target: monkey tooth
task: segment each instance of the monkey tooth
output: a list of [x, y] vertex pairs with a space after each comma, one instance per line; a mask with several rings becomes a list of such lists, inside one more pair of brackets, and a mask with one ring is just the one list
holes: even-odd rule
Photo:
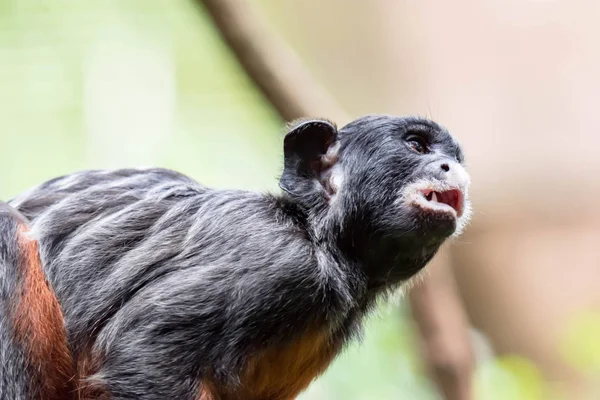
[[434, 202], [438, 202], [436, 191], [435, 193], [434, 191], [431, 197], [431, 201]]
[[463, 189], [443, 182], [433, 181], [420, 181], [409, 185], [404, 189], [402, 198], [405, 203], [417, 206], [424, 210], [452, 214], [455, 218], [459, 218], [463, 215], [464, 209], [465, 195]]

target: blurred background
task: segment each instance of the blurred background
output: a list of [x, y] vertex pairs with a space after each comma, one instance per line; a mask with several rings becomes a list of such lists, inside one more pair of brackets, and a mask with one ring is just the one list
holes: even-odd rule
[[[453, 246], [449, 259], [458, 291], [472, 330], [477, 363], [473, 374], [474, 399], [600, 399], [600, 213], [596, 204], [600, 193], [600, 112], [596, 109], [600, 104], [600, 5], [597, 1], [521, 0], [394, 1], [390, 0], [238, 0], [252, 3], [276, 34], [291, 46], [319, 83], [331, 93], [352, 118], [369, 113], [411, 114], [431, 117], [447, 127], [463, 144], [472, 178], [473, 224]], [[207, 12], [193, 0], [0, 0], [0, 197], [4, 200], [47, 179], [80, 169], [137, 166], [160, 166], [176, 169], [208, 185], [268, 191], [277, 189], [277, 177], [281, 168], [283, 121], [249, 78], [218, 34]], [[390, 400], [395, 399], [441, 399], [423, 364], [418, 337], [406, 300], [384, 305], [366, 326], [364, 343], [351, 346], [300, 399]]]

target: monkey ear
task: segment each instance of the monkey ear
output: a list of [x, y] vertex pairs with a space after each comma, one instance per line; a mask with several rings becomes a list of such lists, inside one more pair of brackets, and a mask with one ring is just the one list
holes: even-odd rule
[[[290, 194], [299, 196], [309, 194], [319, 189], [323, 189], [328, 197], [332, 195], [332, 189], [328, 181], [328, 172], [337, 160], [337, 153], [338, 133], [336, 126], [331, 122], [318, 119], [313, 119], [292, 123], [284, 140], [284, 170], [279, 182], [281, 189]], [[319, 185], [315, 185], [318, 181]]]

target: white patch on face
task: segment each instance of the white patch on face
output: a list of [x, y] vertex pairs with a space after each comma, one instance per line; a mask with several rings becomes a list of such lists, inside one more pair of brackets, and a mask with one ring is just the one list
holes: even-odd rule
[[[398, 199], [398, 203], [403, 203], [407, 206], [415, 206], [425, 210], [449, 214], [456, 218], [457, 226], [455, 231], [452, 237], [458, 237], [463, 231], [470, 220], [472, 212], [468, 192], [470, 184], [470, 177], [466, 170], [460, 165], [455, 164], [447, 174], [447, 179], [443, 181], [435, 179], [421, 179], [407, 185], [402, 190]], [[462, 213], [459, 217], [456, 210], [449, 205], [438, 201], [436, 193], [447, 192], [447, 191], [458, 190], [462, 196]], [[425, 197], [430, 192], [430, 198]]]
[[329, 201], [331, 205], [335, 202], [342, 187], [344, 179], [343, 171], [341, 165], [338, 163], [339, 159], [339, 153], [340, 143], [339, 141], [330, 147], [325, 155], [321, 157], [321, 162], [324, 169], [319, 180], [322, 182], [326, 181], [326, 186], [329, 186], [330, 196]]
[[344, 176], [342, 167], [338, 163], [331, 168], [329, 179], [331, 187], [334, 191], [334, 194], [331, 199], [332, 202], [336, 200], [341, 189], [344, 181]]
[[454, 238], [460, 236], [470, 221], [472, 214], [472, 209], [469, 197], [469, 190], [471, 182], [470, 176], [466, 170], [462, 165], [458, 164], [453, 166], [447, 174], [449, 182], [457, 182], [463, 193], [463, 213], [457, 222], [457, 227], [453, 236]]
[[472, 215], [472, 210], [471, 203], [467, 195], [465, 195], [463, 215], [459, 218], [457, 222], [457, 226], [454, 233], [451, 237], [455, 238], [461, 235], [469, 223]]

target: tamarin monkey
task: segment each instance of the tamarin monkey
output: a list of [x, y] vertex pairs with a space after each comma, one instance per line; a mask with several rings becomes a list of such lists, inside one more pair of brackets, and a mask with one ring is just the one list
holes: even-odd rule
[[442, 127], [429, 119], [375, 115], [360, 118], [339, 129], [328, 120], [312, 119], [292, 123], [284, 139], [284, 167], [280, 180], [281, 194], [210, 189], [181, 174], [167, 169], [132, 169], [83, 171], [50, 180], [9, 201], [0, 207], [0, 399], [75, 399], [292, 400], [325, 370], [347, 342], [358, 336], [362, 321], [378, 299], [401, 286], [421, 271], [445, 240], [460, 233], [470, 217], [469, 180], [459, 143]]

